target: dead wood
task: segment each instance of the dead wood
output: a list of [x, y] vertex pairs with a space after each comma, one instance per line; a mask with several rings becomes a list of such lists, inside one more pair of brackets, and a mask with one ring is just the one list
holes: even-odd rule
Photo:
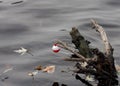
[[[98, 85], [96, 86], [114, 86], [118, 85], [117, 74], [114, 62], [113, 51], [113, 49], [111, 45], [108, 40], [106, 33], [103, 28], [103, 27], [98, 24], [95, 20], [91, 20], [93, 27], [97, 32], [99, 32], [100, 35], [102, 40], [103, 40], [104, 45], [105, 49], [105, 52], [101, 52], [99, 49], [95, 48], [90, 48], [89, 46], [90, 42], [83, 37], [80, 33], [77, 28], [73, 27], [71, 31], [70, 30], [70, 34], [72, 39], [72, 43], [75, 45], [75, 49], [71, 48], [68, 44], [62, 41], [58, 40], [54, 43], [57, 43], [59, 47], [60, 47], [69, 51], [73, 53], [73, 55], [77, 57], [78, 58], [66, 58], [63, 60], [68, 61], [73, 61], [82, 62], [86, 62], [87, 65], [84, 67], [80, 66], [82, 65], [78, 63], [76, 66], [77, 68], [78, 69], [73, 72], [83, 74], [89, 74], [94, 75], [95, 79], [98, 81]], [[92, 86], [92, 85], [88, 83], [79, 76], [79, 80], [84, 83], [88, 86]], [[79, 52], [75, 51], [77, 48]]]

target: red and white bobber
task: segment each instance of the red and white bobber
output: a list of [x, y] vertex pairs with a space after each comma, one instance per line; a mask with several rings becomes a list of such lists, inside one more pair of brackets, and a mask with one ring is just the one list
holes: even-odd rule
[[57, 46], [57, 44], [54, 44], [52, 47], [52, 49], [54, 53], [58, 53], [60, 51], [60, 47]]

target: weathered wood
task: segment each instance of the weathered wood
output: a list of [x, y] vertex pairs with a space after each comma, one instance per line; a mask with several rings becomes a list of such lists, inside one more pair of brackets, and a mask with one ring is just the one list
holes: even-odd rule
[[58, 46], [67, 50], [73, 53], [80, 58], [85, 61], [86, 61], [85, 57], [82, 55], [78, 53], [73, 49], [67, 45], [68, 44], [59, 40], [56, 40], [55, 42]]
[[78, 61], [82, 62], [86, 61], [87, 63], [96, 62], [97, 60], [97, 58], [96, 57], [90, 58], [86, 58], [86, 60], [79, 58], [73, 58], [67, 57], [62, 59], [65, 61]]
[[[95, 78], [98, 82], [98, 85], [96, 86], [114, 86], [118, 85], [117, 74], [114, 62], [113, 51], [113, 49], [111, 45], [108, 40], [107, 36], [104, 30], [96, 21], [92, 20], [92, 24], [93, 24], [95, 30], [99, 32], [104, 44], [105, 48], [105, 52], [101, 52], [99, 49], [95, 48], [94, 49], [89, 47], [89, 44], [90, 42], [86, 40], [85, 39], [79, 32], [77, 28], [73, 27], [70, 33], [70, 34], [72, 38], [72, 42], [79, 51], [80, 52], [76, 52], [75, 49], [74, 49], [67, 45], [69, 44], [63, 42], [59, 40], [58, 40], [54, 43], [57, 43], [59, 47], [60, 47], [69, 51], [73, 53], [73, 55], [75, 55], [79, 58], [66, 58], [63, 60], [68, 61], [70, 61], [85, 62], [83, 61], [87, 62], [87, 67], [86, 65], [83, 69], [81, 65], [78, 65], [76, 66], [77, 70], [73, 72], [83, 74], [86, 74], [87, 73], [95, 76]], [[81, 79], [81, 76], [79, 80], [83, 82], [83, 84], [85, 80]], [[85, 84], [87, 85], [89, 86], [89, 84]]]
[[[91, 20], [92, 24], [93, 24], [93, 28], [97, 31], [99, 32], [104, 44], [105, 48], [105, 54], [100, 52], [97, 53], [98, 58], [99, 60], [97, 62], [97, 66], [96, 67], [100, 66], [99, 67], [97, 70], [99, 73], [101, 70], [102, 75], [98, 77], [100, 77], [101, 78], [97, 80], [99, 81], [98, 86], [105, 86], [109, 84], [109, 86], [113, 86], [118, 85], [117, 75], [115, 66], [114, 61], [113, 53], [113, 49], [111, 45], [108, 40], [106, 33], [103, 28], [103, 27], [98, 24], [95, 20]], [[108, 74], [107, 78], [102, 77], [104, 74], [104, 72], [109, 73], [109, 76]], [[102, 85], [103, 84], [105, 85]]]
[[92, 57], [92, 53], [90, 47], [89, 49], [89, 44], [90, 42], [84, 39], [84, 38], [80, 33], [77, 28], [73, 27], [70, 33], [70, 34], [72, 38], [72, 42], [76, 47], [76, 49], [78, 49], [80, 54], [84, 56], [84, 57], [91, 58]]
[[93, 30], [94, 29], [99, 32], [104, 44], [105, 48], [105, 53], [107, 56], [107, 57], [113, 54], [113, 49], [109, 42], [106, 34], [102, 26], [99, 25], [96, 21], [92, 19], [91, 21], [93, 26]]
[[[106, 57], [109, 63], [108, 65], [110, 69], [111, 67], [110, 71], [112, 75], [115, 75], [112, 77], [117, 77], [116, 68], [115, 67], [113, 53], [113, 49], [111, 45], [108, 40], [107, 36], [102, 26], [99, 25], [96, 21], [92, 19], [91, 21], [94, 29], [99, 32], [104, 44], [105, 48], [105, 56], [103, 57]], [[107, 67], [106, 70], [107, 71], [109, 72]], [[105, 65], [104, 64], [104, 66], [105, 66]]]

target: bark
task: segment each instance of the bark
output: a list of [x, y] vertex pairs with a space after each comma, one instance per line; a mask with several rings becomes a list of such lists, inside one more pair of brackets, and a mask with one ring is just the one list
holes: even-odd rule
[[70, 33], [70, 34], [72, 38], [72, 43], [74, 43], [76, 47], [76, 49], [78, 49], [80, 54], [84, 56], [84, 57], [91, 58], [92, 57], [92, 53], [90, 47], [89, 49], [89, 44], [90, 42], [84, 39], [84, 38], [79, 32], [77, 28], [73, 27]]

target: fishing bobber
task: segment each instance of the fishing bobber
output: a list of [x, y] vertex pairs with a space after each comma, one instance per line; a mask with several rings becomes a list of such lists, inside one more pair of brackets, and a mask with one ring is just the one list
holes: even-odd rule
[[52, 47], [52, 49], [54, 53], [58, 53], [60, 51], [60, 47], [57, 46], [57, 44], [54, 44]]

